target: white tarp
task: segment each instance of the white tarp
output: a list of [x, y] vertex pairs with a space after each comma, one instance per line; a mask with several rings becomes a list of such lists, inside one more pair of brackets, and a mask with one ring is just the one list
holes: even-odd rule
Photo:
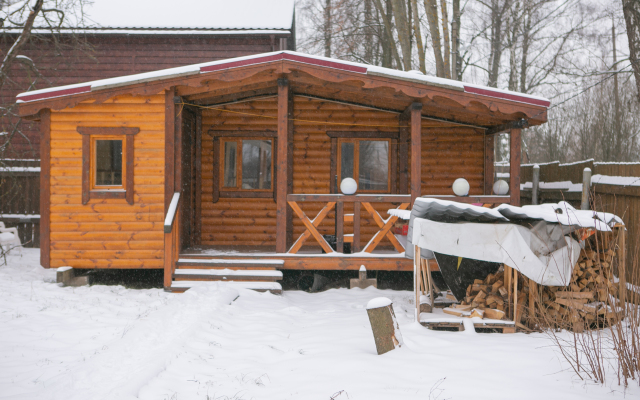
[[572, 272], [580, 252], [580, 246], [578, 242], [564, 234], [563, 227], [557, 224], [551, 224], [541, 221], [531, 229], [518, 225], [506, 223], [475, 223], [469, 222], [449, 223], [437, 222], [422, 218], [414, 218], [412, 244], [435, 252], [467, 258], [501, 263], [514, 268], [527, 277], [544, 286], [565, 286], [569, 284]]

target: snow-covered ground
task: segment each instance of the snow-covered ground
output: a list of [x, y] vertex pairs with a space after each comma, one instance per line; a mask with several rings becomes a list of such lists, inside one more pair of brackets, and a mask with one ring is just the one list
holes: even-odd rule
[[[215, 287], [179, 294], [167, 294], [160, 289], [136, 290], [120, 286], [60, 287], [55, 282], [55, 271], [39, 268], [37, 250], [25, 249], [22, 256], [9, 256], [9, 266], [0, 267], [0, 399], [222, 399], [503, 399], [585, 399], [638, 398], [640, 391], [634, 382], [626, 393], [614, 383], [614, 372], [610, 372], [611, 386], [603, 386], [578, 380], [544, 334], [477, 334], [473, 332], [433, 332], [414, 323], [410, 292], [372, 289], [334, 290], [313, 294], [295, 291], [286, 292], [281, 296]], [[364, 306], [371, 298], [385, 296], [393, 300], [405, 346], [378, 357]]]

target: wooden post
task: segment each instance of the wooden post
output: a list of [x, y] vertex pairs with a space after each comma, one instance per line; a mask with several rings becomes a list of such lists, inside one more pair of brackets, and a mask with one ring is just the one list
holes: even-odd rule
[[535, 304], [537, 297], [538, 290], [537, 287], [537, 283], [531, 279], [529, 279], [529, 318], [533, 321], [535, 321], [536, 313]]
[[516, 269], [512, 267], [513, 275], [513, 300], [514, 298], [513, 305], [513, 321], [517, 323], [518, 293], [518, 274]]
[[537, 205], [538, 203], [539, 180], [540, 172], [540, 168], [537, 164], [533, 166], [532, 181], [532, 200], [531, 204], [533, 205]]
[[521, 153], [521, 129], [511, 129], [510, 134], [510, 204], [516, 206], [520, 206], [520, 175]]
[[582, 189], [581, 206], [581, 210], [590, 210], [589, 198], [589, 194], [591, 182], [591, 169], [587, 167], [583, 171], [583, 184]]
[[353, 232], [352, 253], [360, 252], [361, 248], [360, 247], [360, 202], [356, 201], [354, 204]]
[[277, 176], [276, 187], [276, 253], [285, 253], [287, 250], [287, 230], [288, 222], [287, 201], [288, 181], [289, 155], [288, 147], [289, 141], [289, 97], [290, 93], [288, 80], [281, 77], [278, 81], [277, 131], [277, 159], [276, 172]]
[[336, 205], [336, 251], [339, 253], [344, 253], [344, 204], [342, 201], [338, 201]]
[[[166, 217], [172, 197], [174, 193], [175, 183], [175, 139], [176, 117], [176, 109], [174, 101], [175, 88], [173, 87], [165, 92], [165, 171], [164, 194], [165, 203], [164, 214]], [[174, 257], [173, 250], [173, 232], [164, 234], [164, 287], [167, 288], [171, 286], [172, 278], [172, 266]]]
[[40, 112], [40, 130], [41, 134], [40, 147], [40, 151], [41, 159], [40, 164], [41, 168], [40, 179], [40, 262], [42, 267], [46, 268], [50, 268], [50, 208], [51, 196], [50, 173], [51, 167], [50, 156], [51, 118], [51, 113], [50, 109], [45, 109]]
[[414, 290], [415, 304], [416, 308], [415, 315], [416, 321], [419, 322], [420, 306], [419, 283], [419, 268], [421, 255], [420, 254], [420, 249], [416, 244], [414, 247]]
[[491, 195], [492, 193], [494, 181], [494, 164], [495, 158], [494, 149], [495, 135], [486, 135], [485, 133], [484, 140], [484, 195]]
[[408, 164], [409, 158], [410, 121], [410, 120], [410, 107], [404, 113], [400, 115], [399, 120], [398, 153], [398, 193], [405, 194], [409, 193], [409, 184], [408, 180], [409, 172], [409, 168]]
[[411, 108], [411, 204], [413, 205], [416, 198], [421, 196], [421, 119], [422, 103], [412, 103]]
[[618, 285], [619, 285], [618, 290], [620, 305], [624, 311], [626, 308], [626, 242], [627, 228], [623, 225], [618, 226], [619, 237], [618, 241], [619, 245], [618, 256], [619, 260], [618, 265], [618, 275], [619, 280]]

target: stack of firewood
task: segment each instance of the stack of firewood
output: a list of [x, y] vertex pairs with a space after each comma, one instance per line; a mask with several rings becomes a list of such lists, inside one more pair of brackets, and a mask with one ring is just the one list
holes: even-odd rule
[[618, 309], [618, 302], [617, 298], [618, 286], [614, 281], [613, 264], [615, 252], [610, 249], [598, 252], [589, 249], [581, 251], [579, 259], [574, 269], [570, 283], [567, 287], [543, 287], [539, 293], [540, 299], [538, 323], [559, 327], [568, 327], [577, 330], [583, 329], [582, 327], [595, 325], [602, 326], [615, 321], [621, 314]]
[[[483, 280], [476, 279], [467, 289], [465, 298], [461, 303], [444, 310], [449, 314], [468, 317], [475, 316], [496, 319], [514, 319], [517, 325], [523, 328], [549, 327], [570, 329], [579, 331], [587, 327], [605, 326], [615, 321], [622, 316], [618, 306], [617, 293], [618, 285], [614, 282], [613, 265], [616, 254], [611, 248], [598, 251], [590, 249], [599, 247], [587, 239], [587, 250], [582, 250], [573, 272], [569, 285], [565, 287], [541, 286], [518, 273], [517, 291], [512, 281], [505, 284], [505, 273], [503, 267], [495, 274], [490, 274]], [[517, 295], [517, 311], [514, 318], [513, 306]]]
[[473, 284], [467, 288], [465, 299], [459, 305], [443, 310], [444, 312], [448, 314], [466, 317], [475, 317], [495, 319], [499, 320], [505, 318], [505, 312], [508, 300], [508, 292], [504, 285], [504, 272], [500, 271], [495, 274], [489, 274], [484, 280], [476, 279]]

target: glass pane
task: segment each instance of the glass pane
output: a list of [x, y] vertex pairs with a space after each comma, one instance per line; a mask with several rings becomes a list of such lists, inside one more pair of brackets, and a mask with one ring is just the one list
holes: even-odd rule
[[359, 141], [359, 188], [363, 190], [371, 190], [388, 191], [389, 161], [389, 142], [385, 141], [363, 141]]
[[122, 140], [96, 140], [95, 143], [96, 168], [95, 183], [96, 186], [122, 186]]
[[338, 183], [338, 188], [342, 180], [349, 177], [354, 179], [354, 143], [342, 143], [341, 145], [340, 176], [340, 180]]
[[272, 179], [271, 174], [271, 140], [243, 140], [242, 157], [242, 189], [271, 189], [271, 183]]
[[236, 160], [237, 152], [237, 142], [225, 142], [224, 149], [224, 187], [229, 187], [233, 188], [237, 187], [237, 170], [236, 172], [237, 166]]

